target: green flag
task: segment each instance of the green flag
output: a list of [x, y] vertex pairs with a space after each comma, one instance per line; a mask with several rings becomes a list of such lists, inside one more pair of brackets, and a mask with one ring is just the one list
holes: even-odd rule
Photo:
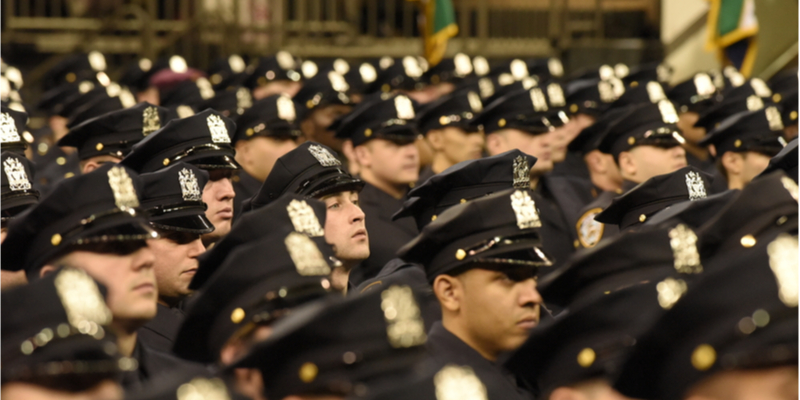
[[451, 0], [411, 0], [419, 3], [422, 9], [424, 18], [422, 25], [422, 29], [424, 44], [424, 51], [425, 57], [431, 67], [438, 64], [444, 56], [449, 38], [457, 35], [458, 29], [455, 19], [455, 12]]

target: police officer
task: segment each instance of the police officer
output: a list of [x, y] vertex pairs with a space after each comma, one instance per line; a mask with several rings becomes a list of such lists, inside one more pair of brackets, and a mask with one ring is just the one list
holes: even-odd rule
[[418, 180], [419, 154], [414, 142], [418, 134], [415, 122], [415, 103], [406, 95], [399, 94], [390, 96], [384, 100], [366, 101], [358, 106], [342, 123], [337, 132], [337, 136], [352, 142], [355, 156], [361, 170], [360, 178], [366, 183], [359, 196], [359, 204], [366, 216], [366, 228], [372, 238], [370, 242], [370, 256], [354, 272], [350, 277], [353, 284], [357, 285], [365, 279], [375, 276], [382, 267], [395, 256], [397, 249], [416, 235], [416, 228], [410, 219], [392, 221], [390, 216], [402, 206], [403, 199], [410, 186]]
[[298, 60], [287, 51], [279, 51], [275, 55], [267, 57], [262, 57], [246, 68], [246, 72], [250, 74], [245, 82], [244, 86], [250, 89], [254, 100], [260, 100], [271, 95], [285, 93], [291, 97], [297, 94], [302, 86], [302, 77]]
[[110, 326], [115, 335], [120, 354], [137, 359], [139, 368], [123, 377], [123, 387], [136, 387], [164, 370], [187, 367], [186, 363], [168, 355], [150, 349], [137, 338], [137, 330], [156, 315], [157, 288], [153, 270], [155, 258], [146, 241], [159, 236], [149, 227], [146, 217], [139, 209], [139, 196], [142, 190], [140, 179], [132, 170], [116, 165], [106, 165], [92, 172], [60, 183], [22, 218], [18, 218], [10, 224], [8, 237], [2, 244], [4, 258], [3, 269], [24, 270], [31, 281], [55, 272], [59, 266], [69, 266], [84, 270], [109, 289], [107, 302], [113, 318]]
[[62, 399], [79, 397], [89, 399], [122, 399], [122, 389], [118, 381], [123, 373], [136, 368], [136, 361], [128, 357], [120, 357], [111, 334], [106, 334], [112, 315], [99, 284], [80, 269], [62, 268], [49, 276], [22, 287], [2, 291], [2, 308], [4, 320], [2, 356], [3, 362], [1, 394], [6, 399]]
[[440, 173], [454, 165], [463, 161], [478, 159], [482, 156], [485, 140], [483, 132], [470, 121], [484, 109], [479, 95], [473, 91], [459, 91], [446, 96], [423, 107], [420, 111], [417, 122], [420, 133], [424, 135], [426, 140], [433, 152], [431, 165], [422, 169], [417, 184], [421, 184], [434, 175]]
[[709, 155], [706, 149], [698, 143], [703, 138], [705, 133], [702, 129], [694, 126], [702, 113], [712, 107], [719, 95], [710, 76], [706, 73], [700, 72], [673, 87], [668, 91], [667, 96], [673, 103], [678, 113], [678, 120], [677, 124], [686, 142], [682, 144], [686, 152], [688, 164], [702, 169], [709, 173], [713, 171], [709, 161]]
[[159, 235], [158, 239], [149, 239], [148, 246], [156, 256], [153, 267], [158, 293], [157, 315], [139, 330], [140, 340], [153, 349], [164, 352], [170, 352], [179, 326], [185, 314], [179, 308], [182, 301], [190, 295], [189, 284], [198, 269], [197, 257], [206, 250], [200, 236], [212, 232], [214, 228], [205, 215], [205, 205], [202, 201], [202, 189], [208, 181], [208, 173], [190, 164], [179, 162], [161, 170], [140, 175], [143, 188], [141, 195], [141, 207], [147, 213], [150, 224]]
[[256, 195], [263, 183], [269, 175], [278, 159], [297, 147], [297, 143], [302, 133], [297, 124], [298, 118], [294, 102], [285, 94], [278, 94], [269, 96], [257, 102], [241, 116], [237, 120], [237, 128], [233, 138], [237, 161], [242, 168], [233, 178], [234, 190], [237, 195], [234, 199], [234, 215], [238, 215], [242, 210], [242, 203]]
[[133, 146], [148, 135], [158, 130], [167, 117], [168, 109], [144, 102], [133, 107], [112, 112], [90, 119], [71, 128], [67, 134], [56, 143], [62, 147], [72, 147], [76, 148], [80, 160], [79, 164], [82, 173], [88, 173], [106, 163], [118, 163], [130, 152]]
[[304, 82], [303, 87], [293, 98], [298, 110], [298, 123], [305, 139], [323, 144], [341, 153], [343, 140], [335, 137], [335, 131], [330, 128], [334, 121], [350, 113], [355, 105], [350, 96], [351, 88], [344, 76], [335, 71], [326, 71]]
[[[2, 174], [0, 178], [2, 182], [2, 198], [0, 202], [2, 209], [2, 227], [0, 231], [0, 243], [5, 240], [8, 230], [8, 223], [39, 201], [39, 192], [33, 188], [32, 181], [34, 177], [34, 165], [22, 155], [8, 151], [2, 151]], [[1, 270], [0, 275], [0, 287], [4, 289], [28, 283], [24, 271], [17, 271]]]
[[428, 334], [428, 349], [435, 365], [442, 366], [451, 363], [470, 366], [486, 387], [489, 398], [528, 398], [532, 396], [528, 389], [520, 386], [513, 376], [496, 363], [502, 354], [517, 349], [538, 324], [542, 299], [536, 288], [536, 278], [540, 267], [548, 267], [553, 263], [541, 249], [540, 227], [541, 221], [529, 189], [510, 189], [454, 206], [445, 211], [426, 227], [421, 234], [399, 251], [398, 255], [405, 260], [423, 265], [442, 310], [442, 321], [435, 324]]
[[235, 123], [213, 110], [206, 110], [189, 117], [170, 121], [159, 130], [153, 133], [135, 145], [132, 152], [120, 163], [142, 173], [153, 172], [179, 161], [190, 163], [209, 172], [209, 180], [203, 189], [203, 201], [208, 207], [206, 215], [215, 228], [213, 232], [204, 235], [203, 239], [206, 244], [215, 242], [229, 232], [234, 214], [233, 205], [234, 193], [231, 179], [236, 170], [240, 168], [234, 157], [235, 152], [231, 144], [231, 136], [235, 129]]
[[781, 151], [784, 143], [783, 134], [784, 128], [779, 110], [774, 106], [769, 106], [763, 109], [736, 114], [724, 120], [702, 140], [698, 143], [707, 147], [717, 160], [717, 166], [727, 181], [729, 189], [741, 189], [766, 168], [771, 158]]

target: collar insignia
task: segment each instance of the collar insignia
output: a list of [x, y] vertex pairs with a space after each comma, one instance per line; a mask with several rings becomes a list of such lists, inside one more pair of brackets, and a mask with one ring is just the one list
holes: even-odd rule
[[667, 278], [656, 285], [658, 293], [658, 304], [664, 309], [670, 309], [683, 295], [687, 290], [688, 287], [685, 281], [679, 279]]

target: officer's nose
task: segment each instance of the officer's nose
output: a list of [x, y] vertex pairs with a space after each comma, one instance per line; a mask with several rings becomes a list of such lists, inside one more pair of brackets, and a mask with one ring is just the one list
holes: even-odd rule
[[524, 307], [530, 307], [542, 304], [543, 300], [537, 288], [537, 284], [536, 279], [532, 278], [520, 283], [521, 287], [520, 295], [519, 300], [520, 304]]
[[152, 250], [149, 246], [144, 246], [132, 254], [132, 269], [136, 271], [147, 268], [152, 268], [155, 261], [155, 256]]
[[203, 241], [199, 238], [188, 244], [189, 248], [188, 255], [191, 258], [195, 258], [204, 253], [206, 249], [202, 242]]

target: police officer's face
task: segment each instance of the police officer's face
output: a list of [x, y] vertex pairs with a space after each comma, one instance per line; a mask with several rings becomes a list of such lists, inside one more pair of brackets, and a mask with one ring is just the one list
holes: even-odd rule
[[252, 94], [254, 100], [259, 100], [275, 94], [287, 93], [291, 98], [295, 96], [302, 86], [300, 82], [285, 80], [279, 80], [277, 81], [271, 81], [265, 85], [254, 88]]
[[686, 154], [684, 148], [677, 146], [670, 148], [664, 148], [646, 145], [641, 145], [633, 148], [626, 152], [621, 153], [619, 157], [620, 170], [623, 178], [637, 183], [641, 183], [654, 176], [670, 173], [687, 166]]
[[419, 170], [419, 153], [417, 147], [412, 143], [401, 145], [388, 140], [376, 138], [356, 148], [359, 163], [364, 170], [369, 169], [373, 177], [378, 180], [393, 185], [406, 185], [417, 181]]
[[236, 159], [246, 172], [258, 180], [264, 182], [271, 171], [277, 159], [296, 148], [297, 144], [293, 139], [281, 138], [263, 137], [259, 136], [248, 140], [241, 140], [236, 142]]
[[561, 162], [566, 158], [567, 148], [569, 144], [579, 135], [581, 131], [595, 122], [595, 118], [586, 114], [576, 114], [570, 118], [569, 122], [552, 132], [553, 140], [553, 162]]
[[684, 398], [688, 400], [748, 400], [752, 399], [767, 400], [794, 400], [798, 398], [798, 366], [784, 366], [771, 368], [747, 370], [735, 370], [719, 372], [692, 387]]
[[335, 132], [328, 129], [331, 124], [339, 118], [351, 112], [353, 107], [348, 105], [334, 104], [315, 109], [301, 124], [301, 129], [307, 140], [314, 141], [325, 145], [341, 153], [343, 140], [334, 137]]
[[235, 196], [231, 179], [232, 174], [231, 170], [209, 170], [210, 178], [203, 190], [202, 200], [207, 204], [206, 216], [214, 226], [215, 230], [211, 233], [203, 236], [212, 241], [220, 238], [225, 235], [230, 231], [233, 217], [233, 200]]
[[198, 262], [197, 257], [206, 250], [199, 235], [185, 232], [165, 231], [159, 231], [161, 238], [148, 241], [148, 245], [155, 255], [154, 270], [157, 283], [159, 300], [168, 305], [172, 305], [191, 293], [188, 287], [198, 268]]
[[490, 155], [496, 155], [510, 150], [517, 149], [527, 154], [537, 157], [537, 161], [531, 168], [531, 173], [535, 175], [540, 175], [545, 172], [552, 170], [553, 166], [552, 141], [553, 139], [551, 134], [541, 134], [535, 135], [516, 129], [505, 129], [491, 134], [486, 138], [487, 148]]
[[111, 380], [105, 380], [88, 390], [77, 392], [59, 391], [36, 385], [30, 383], [16, 382], [12, 382], [4, 383], [0, 392], [0, 398], [11, 400], [110, 400], [123, 399], [123, 391], [119, 383]]
[[706, 133], [704, 128], [700, 127], [694, 127], [694, 125], [699, 119], [699, 114], [695, 112], [685, 112], [680, 114], [677, 126], [681, 131], [684, 138], [690, 143], [696, 144], [698, 142], [703, 139]]
[[476, 268], [460, 274], [457, 278], [458, 283], [454, 289], [458, 305], [458, 314], [472, 343], [467, 342], [484, 354], [497, 354], [518, 348], [527, 339], [532, 329], [539, 323], [541, 297], [536, 288], [537, 283], [534, 277], [531, 277], [530, 267], [523, 267], [518, 270], [503, 272], [492, 270]]
[[[113, 315], [114, 321], [130, 328], [135, 328], [156, 316], [157, 287], [153, 269], [155, 257], [151, 249], [143, 244], [137, 249], [125, 254], [107, 253], [100, 253], [82, 250], [73, 251], [59, 260], [59, 264], [73, 267], [85, 270], [88, 274], [108, 288], [107, 303]], [[47, 265], [42, 271], [42, 275], [49, 273], [54, 269]], [[117, 245], [126, 246], [126, 244], [112, 242], [105, 245], [109, 247]], [[133, 242], [127, 245], [133, 246]]]
[[459, 162], [481, 158], [485, 140], [483, 132], [475, 132], [467, 133], [464, 129], [456, 127], [448, 126], [428, 133], [428, 141], [435, 152], [437, 157], [442, 157], [449, 165], [453, 165]]
[[327, 210], [325, 225], [325, 237], [327, 242], [332, 245], [336, 256], [349, 269], [362, 260], [368, 258], [370, 254], [368, 234], [365, 225], [365, 216], [358, 204], [358, 193], [353, 191], [345, 191], [325, 196], [321, 200], [325, 202]]
[[770, 161], [770, 157], [757, 152], [747, 152], [742, 155], [742, 179], [745, 184], [749, 183], [757, 176], [766, 169]]

